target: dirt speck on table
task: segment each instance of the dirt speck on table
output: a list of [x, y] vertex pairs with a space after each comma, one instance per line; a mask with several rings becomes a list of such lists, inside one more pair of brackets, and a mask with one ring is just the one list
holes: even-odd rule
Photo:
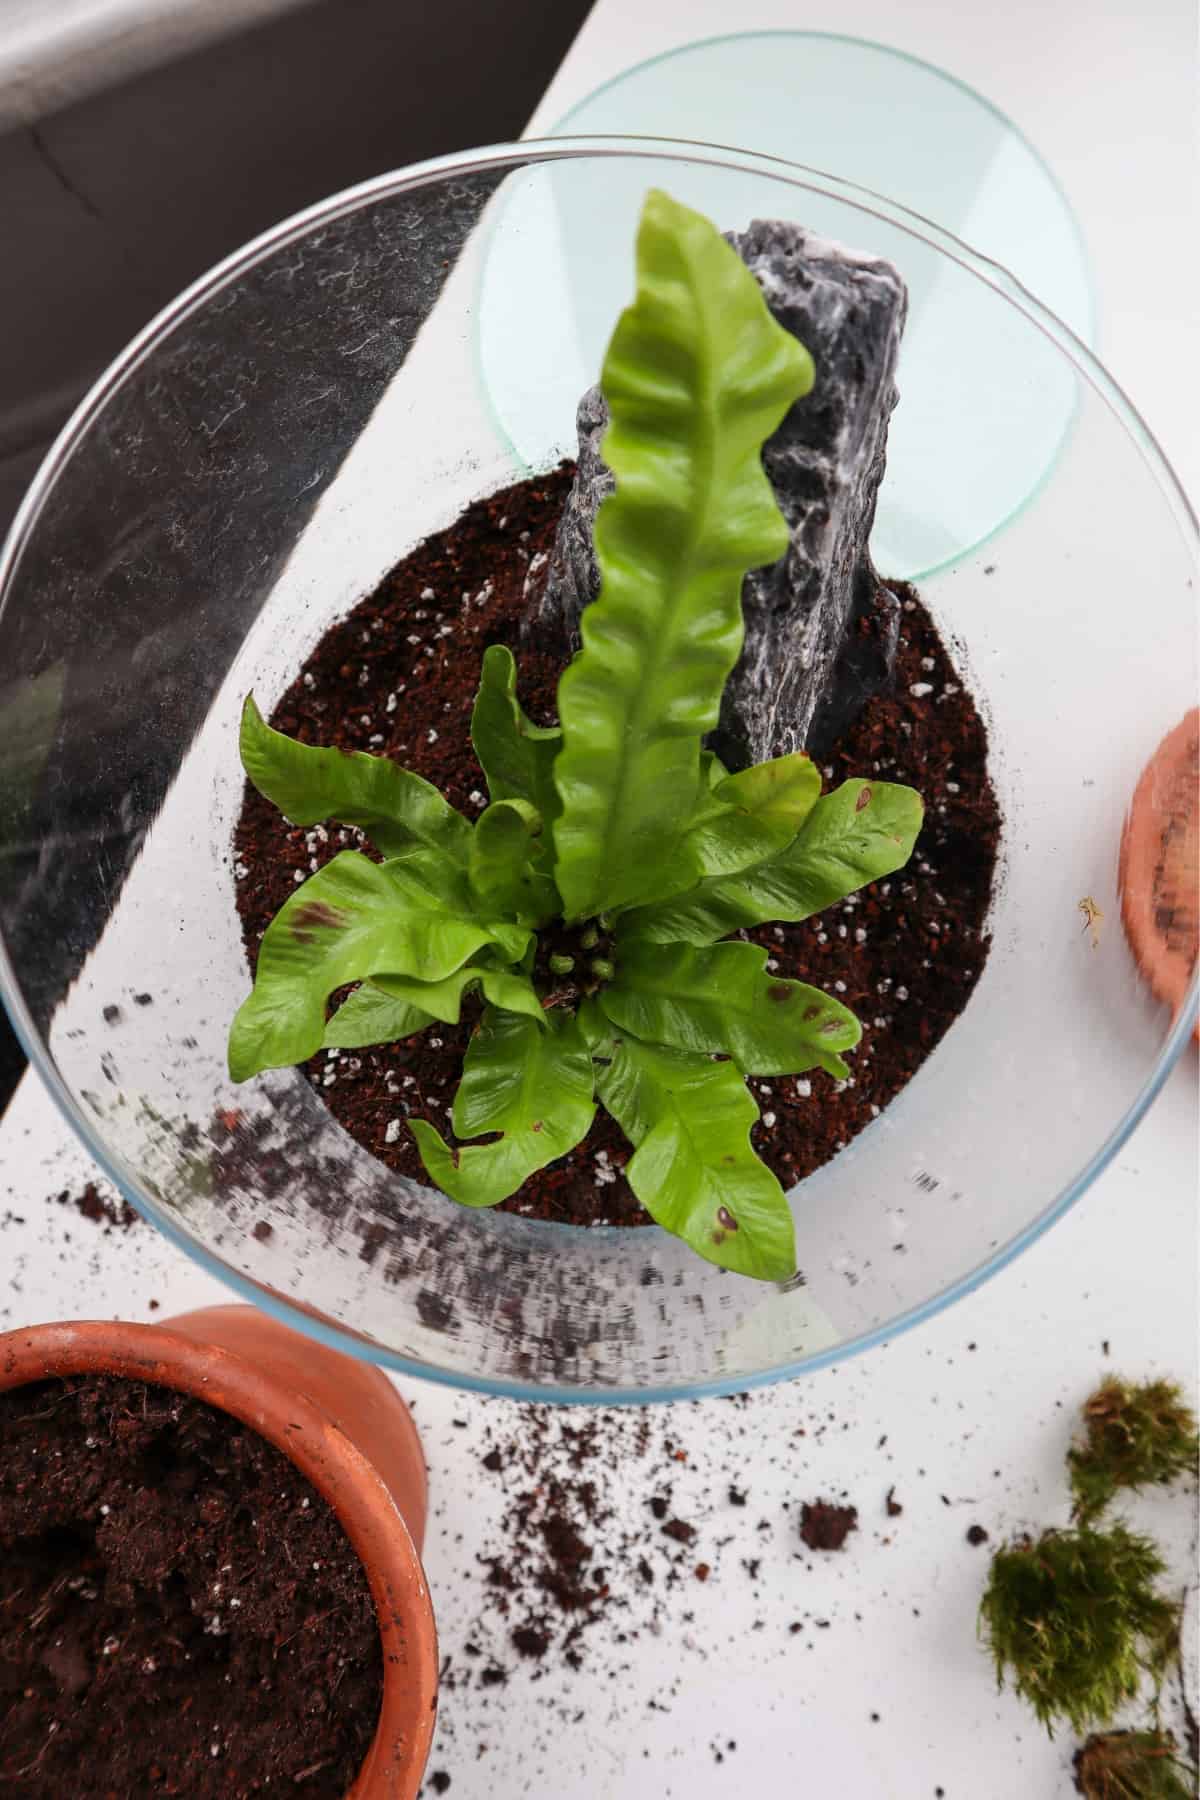
[[808, 1548], [815, 1551], [835, 1551], [843, 1549], [850, 1532], [857, 1530], [858, 1512], [852, 1505], [838, 1505], [821, 1499], [803, 1503], [799, 1530], [801, 1538]]

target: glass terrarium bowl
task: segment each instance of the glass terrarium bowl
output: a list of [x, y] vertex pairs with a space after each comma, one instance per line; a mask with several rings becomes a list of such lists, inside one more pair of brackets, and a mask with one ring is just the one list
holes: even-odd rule
[[[281, 225], [197, 283], [143, 333], [98, 383], [53, 447], [13, 527], [0, 571], [0, 984], [33, 1062], [94, 1157], [147, 1218], [237, 1290], [323, 1340], [392, 1367], [483, 1390], [549, 1398], [638, 1399], [731, 1390], [804, 1371], [889, 1337], [970, 1290], [1044, 1231], [1103, 1168], [1149, 1105], [1192, 1030], [1196, 996], [1174, 1021], [1147, 994], [1120, 930], [1117, 861], [1123, 818], [1143, 763], [1194, 698], [1196, 527], [1168, 467], [1132, 408], [1087, 351], [1004, 272], [900, 207], [827, 176], [740, 152], [644, 139], [555, 140], [448, 158], [370, 182]], [[573, 452], [575, 407], [631, 282], [635, 218], [648, 186], [662, 185], [728, 227], [780, 216], [896, 262], [913, 299], [874, 547], [881, 572], [916, 578], [986, 713], [1006, 827], [990, 958], [965, 1013], [883, 1116], [792, 1194], [803, 1283], [769, 1287], [721, 1273], [659, 1230], [581, 1229], [468, 1210], [394, 1175], [347, 1136], [295, 1070], [234, 1088], [225, 1071], [225, 1033], [249, 981], [236, 912], [231, 832], [242, 794], [235, 719], [248, 688], [270, 707], [322, 633], [422, 537], [453, 522], [465, 503]], [[1106, 915], [1099, 949], [1080, 928], [1084, 895]]]

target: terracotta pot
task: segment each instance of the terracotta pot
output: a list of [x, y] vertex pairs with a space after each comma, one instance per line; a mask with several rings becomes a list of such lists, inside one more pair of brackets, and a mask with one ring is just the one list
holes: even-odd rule
[[41, 1379], [80, 1374], [106, 1374], [150, 1382], [187, 1393], [234, 1416], [284, 1453], [333, 1507], [365, 1569], [374, 1601], [383, 1649], [383, 1696], [377, 1733], [346, 1800], [413, 1800], [419, 1789], [435, 1722], [438, 1658], [432, 1609], [419, 1557], [426, 1514], [426, 1473], [417, 1433], [407, 1409], [381, 1372], [300, 1336], [250, 1307], [218, 1305], [152, 1326], [95, 1320], [37, 1326], [0, 1335], [0, 1391]]
[[[1197, 917], [1200, 906], [1200, 794], [1197, 783], [1200, 760], [1200, 709], [1192, 708], [1162, 740], [1138, 781], [1122, 833], [1118, 872], [1123, 925], [1140, 969], [1154, 995], [1177, 1012], [1186, 997], [1197, 959]], [[1192, 1037], [1200, 1043], [1200, 1021]]]

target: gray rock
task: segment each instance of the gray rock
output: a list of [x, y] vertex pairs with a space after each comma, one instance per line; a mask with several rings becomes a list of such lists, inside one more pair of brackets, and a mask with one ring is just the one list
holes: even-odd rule
[[599, 445], [609, 420], [607, 406], [598, 385], [586, 390], [577, 408], [576, 422], [578, 442], [576, 475], [557, 530], [545, 585], [532, 601], [522, 625], [525, 639], [567, 656], [580, 646], [579, 616], [599, 592], [599, 573], [593, 545], [593, 527], [600, 503], [614, 488], [613, 476], [601, 459]]
[[[792, 409], [764, 448], [764, 464], [792, 535], [789, 549], [779, 563], [748, 573], [743, 590], [746, 635], [743, 653], [727, 687], [718, 731], [711, 740], [729, 766], [738, 767], [801, 747], [819, 753], [890, 674], [898, 629], [899, 606], [879, 581], [867, 552], [878, 490], [885, 469], [888, 419], [898, 397], [893, 375], [908, 302], [904, 281], [889, 263], [847, 250], [792, 224], [760, 221], [728, 238], [759, 281], [774, 317], [809, 347], [817, 370], [813, 391]], [[614, 483], [598, 452], [608, 413], [598, 389], [590, 389], [579, 404], [579, 470], [560, 525], [545, 586], [525, 623], [529, 641], [564, 654], [578, 645], [578, 615], [599, 589], [591, 534], [597, 508]], [[857, 629], [860, 620], [880, 608], [883, 626], [864, 636]]]

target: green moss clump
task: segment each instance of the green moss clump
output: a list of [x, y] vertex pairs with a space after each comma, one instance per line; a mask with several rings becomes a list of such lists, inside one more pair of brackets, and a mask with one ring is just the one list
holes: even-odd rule
[[1136, 1384], [1111, 1376], [1091, 1396], [1083, 1408], [1085, 1440], [1071, 1448], [1067, 1458], [1074, 1503], [1074, 1516], [1081, 1524], [1093, 1523], [1119, 1490], [1167, 1484], [1196, 1470], [1200, 1446], [1195, 1415], [1185, 1403], [1177, 1383], [1160, 1380]]
[[1109, 1720], [1119, 1704], [1135, 1695], [1145, 1672], [1160, 1683], [1178, 1641], [1178, 1607], [1154, 1588], [1166, 1565], [1152, 1542], [1119, 1524], [1103, 1532], [1088, 1528], [1045, 1532], [1037, 1541], [1022, 1540], [996, 1553], [980, 1609], [980, 1631], [994, 1659], [1000, 1686], [1007, 1677], [1048, 1729], [1059, 1719], [1067, 1721], [1078, 1734]]
[[1074, 1760], [1076, 1789], [1088, 1800], [1191, 1800], [1195, 1793], [1195, 1772], [1178, 1755], [1173, 1736], [1156, 1730], [1127, 1730], [1090, 1736], [1076, 1753]]

